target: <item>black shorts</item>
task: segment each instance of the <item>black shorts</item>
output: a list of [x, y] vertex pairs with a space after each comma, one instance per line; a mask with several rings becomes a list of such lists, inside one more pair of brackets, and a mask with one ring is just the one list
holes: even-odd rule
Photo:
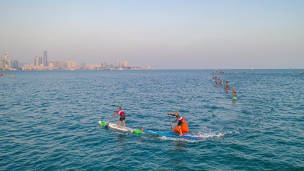
[[178, 122], [178, 126], [182, 126], [183, 124], [183, 122]]
[[126, 117], [124, 113], [123, 115], [120, 116], [120, 121], [126, 120], [125, 119]]

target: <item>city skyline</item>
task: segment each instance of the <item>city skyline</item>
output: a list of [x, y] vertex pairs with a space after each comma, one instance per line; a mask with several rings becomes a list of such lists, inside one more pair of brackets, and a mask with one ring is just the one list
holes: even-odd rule
[[55, 0], [51, 2], [37, 0], [25, 1], [15, 0], [17, 1], [5, 1], [1, 3], [0, 9], [5, 12], [0, 18], [2, 24], [0, 34], [0, 52], [9, 52], [11, 57], [21, 63], [31, 63], [34, 57], [45, 49], [49, 53], [41, 56], [57, 61], [63, 59], [72, 59], [76, 62], [99, 63], [103, 61], [109, 63], [117, 59], [121, 59], [137, 66], [145, 66], [149, 64], [155, 69], [204, 69], [227, 68], [235, 69], [248, 68], [265, 69], [304, 68], [304, 24], [304, 1], [299, 0], [289, 1], [278, 1], [274, 0], [266, 1], [259, 0], [255, 1], [197, 1], [193, 0], [185, 1], [178, 0], [174, 1], [133, 1], [129, 0], [107, 1], [61, 1]]
[[[43, 51], [43, 57], [39, 56], [41, 55], [37, 55], [33, 58], [34, 62], [33, 63], [31, 62], [19, 61], [20, 64], [35, 64], [33, 65], [38, 66], [42, 64], [44, 65], [42, 66], [47, 66], [49, 62], [49, 61], [47, 55], [47, 51]], [[113, 65], [114, 67], [116, 66], [120, 66], [125, 65], [123, 66], [127, 66], [130, 64], [126, 61], [122, 60], [117, 60], [116, 58], [115, 63], [116, 64], [109, 63], [109, 65]], [[67, 60], [51, 60], [50, 62], [59, 61], [66, 61], [71, 59], [67, 58]], [[4, 52], [4, 57], [2, 58], [6, 59], [8, 55], [8, 52]], [[78, 64], [87, 63], [83, 60], [80, 62], [73, 61], [76, 62]], [[108, 64], [108, 62], [98, 62], [101, 63]], [[92, 64], [94, 65], [98, 63], [95, 63], [95, 64], [91, 63]], [[148, 63], [147, 66], [150, 66]], [[2, 59], [1, 56], [0, 59]], [[143, 66], [138, 66], [141, 67]]]
[[150, 64], [146, 67], [129, 66], [129, 63], [126, 61], [116, 60], [114, 65], [110, 63], [110, 64], [103, 62], [98, 63], [100, 64], [88, 64], [84, 62], [80, 63], [78, 63], [69, 59], [67, 60], [63, 60], [57, 61], [51, 60], [49, 61], [47, 57], [47, 51], [43, 51], [43, 57], [36, 56], [34, 59], [33, 63], [20, 63], [16, 60], [13, 60], [9, 59], [8, 54], [9, 53], [5, 52], [3, 58], [0, 58], [0, 70], [54, 70], [151, 70]]

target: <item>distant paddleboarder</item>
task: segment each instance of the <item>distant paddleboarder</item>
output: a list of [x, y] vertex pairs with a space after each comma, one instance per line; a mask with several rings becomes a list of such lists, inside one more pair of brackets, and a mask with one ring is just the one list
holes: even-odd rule
[[229, 92], [229, 86], [228, 81], [226, 81], [226, 85], [225, 86], [226, 92]]
[[232, 91], [232, 96], [236, 96], [237, 91], [234, 89]]

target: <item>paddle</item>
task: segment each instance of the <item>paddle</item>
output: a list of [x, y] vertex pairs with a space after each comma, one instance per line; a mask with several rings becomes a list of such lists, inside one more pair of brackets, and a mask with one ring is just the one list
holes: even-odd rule
[[171, 127], [171, 133], [172, 131], [172, 126], [169, 113], [168, 114], [169, 120]]
[[107, 127], [108, 125], [111, 121], [113, 117], [113, 115], [108, 123], [107, 121]]

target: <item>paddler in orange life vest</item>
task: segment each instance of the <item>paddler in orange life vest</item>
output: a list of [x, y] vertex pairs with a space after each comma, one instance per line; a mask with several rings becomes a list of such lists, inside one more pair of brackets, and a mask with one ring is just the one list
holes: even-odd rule
[[123, 111], [121, 107], [118, 107], [116, 112], [113, 114], [112, 118], [116, 116], [118, 113], [120, 116], [120, 118], [118, 122], [118, 126], [120, 127], [121, 125], [121, 121], [124, 125], [124, 127], [126, 127], [125, 120], [126, 116], [124, 111]]
[[[178, 132], [180, 137], [181, 136], [182, 136], [184, 132], [189, 132], [188, 126], [186, 121], [182, 116], [178, 114], [178, 110], [177, 112], [176, 110], [174, 114], [172, 114], [169, 112], [168, 111], [168, 115], [175, 116], [176, 116], [176, 120], [173, 122], [178, 122], [178, 124], [174, 127], [174, 131]], [[169, 123], [172, 124], [172, 122]]]

